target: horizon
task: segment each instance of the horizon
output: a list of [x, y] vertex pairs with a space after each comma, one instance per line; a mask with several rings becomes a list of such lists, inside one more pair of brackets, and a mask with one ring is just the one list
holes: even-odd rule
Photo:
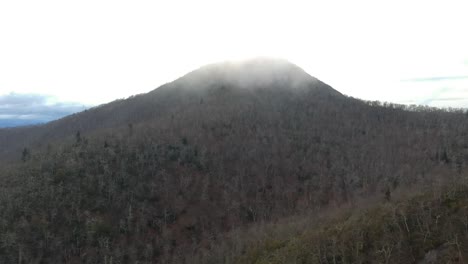
[[443, 107], [468, 107], [468, 37], [463, 32], [468, 19], [464, 14], [464, 2], [437, 3], [433, 1], [395, 2], [382, 4], [366, 1], [347, 3], [336, 1], [291, 2], [243, 1], [232, 3], [215, 1], [156, 3], [147, 2], [130, 5], [123, 2], [103, 1], [85, 1], [78, 4], [55, 1], [36, 2], [32, 1], [0, 3], [0, 31], [2, 38], [0, 45], [0, 120], [11, 120], [15, 121], [37, 119], [48, 121], [91, 107], [134, 95], [148, 92], [201, 66], [221, 61], [244, 60], [257, 57], [275, 57], [290, 61], [343, 94], [362, 99]]

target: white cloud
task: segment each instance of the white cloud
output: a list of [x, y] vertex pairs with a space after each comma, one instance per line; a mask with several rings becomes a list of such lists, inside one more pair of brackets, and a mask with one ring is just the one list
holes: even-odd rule
[[[87, 107], [82, 104], [70, 102], [57, 102], [56, 99], [51, 96], [38, 94], [25, 94], [12, 93], [4, 95], [0, 95], [0, 127], [6, 126], [12, 122], [16, 125], [19, 124], [30, 124], [50, 121], [85, 109]], [[24, 122], [16, 122], [22, 120]]]

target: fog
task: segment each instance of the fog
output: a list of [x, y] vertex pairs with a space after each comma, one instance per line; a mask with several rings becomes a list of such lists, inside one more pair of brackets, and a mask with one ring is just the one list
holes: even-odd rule
[[192, 89], [205, 89], [210, 87], [215, 84], [217, 85], [221, 84], [234, 87], [241, 89], [248, 89], [282, 87], [286, 87], [289, 89], [298, 89], [311, 88], [321, 81], [310, 75], [293, 63], [283, 59], [268, 57], [257, 57], [252, 59], [242, 60], [236, 60], [210, 64], [187, 74], [176, 81], [178, 85]]

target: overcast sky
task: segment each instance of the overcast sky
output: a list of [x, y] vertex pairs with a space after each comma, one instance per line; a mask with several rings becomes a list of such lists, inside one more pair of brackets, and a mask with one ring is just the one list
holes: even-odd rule
[[242, 59], [259, 56], [270, 56], [284, 58], [300, 66], [309, 73], [348, 95], [365, 99], [444, 106], [468, 107], [468, 5], [466, 1], [358, 1], [221, 1], [143, 1], [93, 0], [68, 1], [30, 0], [0, 1], [0, 100], [26, 94], [44, 97], [43, 105], [95, 105], [151, 90], [207, 63], [232, 59]]

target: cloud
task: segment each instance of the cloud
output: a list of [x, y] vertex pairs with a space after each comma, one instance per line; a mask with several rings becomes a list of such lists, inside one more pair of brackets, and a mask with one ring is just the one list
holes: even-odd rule
[[394, 97], [396, 102], [408, 104], [416, 104], [427, 105], [437, 107], [453, 107], [468, 108], [468, 75], [465, 75], [466, 71], [457, 70], [452, 74], [435, 75], [422, 78], [410, 78], [401, 80], [395, 84], [394, 90]]
[[[468, 108], [468, 89], [466, 88], [468, 84], [468, 80], [458, 80], [456, 81], [446, 82], [437, 88], [432, 90], [431, 94], [427, 94], [426, 98], [420, 101], [420, 104], [442, 107], [459, 107]], [[437, 86], [440, 82], [434, 82]]]
[[468, 98], [464, 98], [450, 97], [440, 97], [442, 98], [438, 98], [431, 100], [434, 101], [451, 101], [449, 102], [458, 101], [468, 101]]
[[88, 107], [78, 103], [68, 102], [56, 102], [53, 96], [38, 94], [27, 94], [11, 93], [4, 95], [0, 95], [0, 127], [35, 124], [39, 123], [43, 123], [57, 119], [76, 112], [82, 111]]
[[450, 92], [451, 89], [447, 87], [443, 87], [436, 89], [429, 97], [421, 101], [421, 104], [425, 105], [429, 105], [433, 102], [435, 101], [439, 101], [438, 99], [440, 98], [448, 92]]
[[461, 76], [443, 76], [433, 77], [419, 78], [407, 79], [401, 81], [403, 82], [424, 82], [443, 81], [461, 80], [465, 80], [468, 79], [468, 75], [463, 75]]

